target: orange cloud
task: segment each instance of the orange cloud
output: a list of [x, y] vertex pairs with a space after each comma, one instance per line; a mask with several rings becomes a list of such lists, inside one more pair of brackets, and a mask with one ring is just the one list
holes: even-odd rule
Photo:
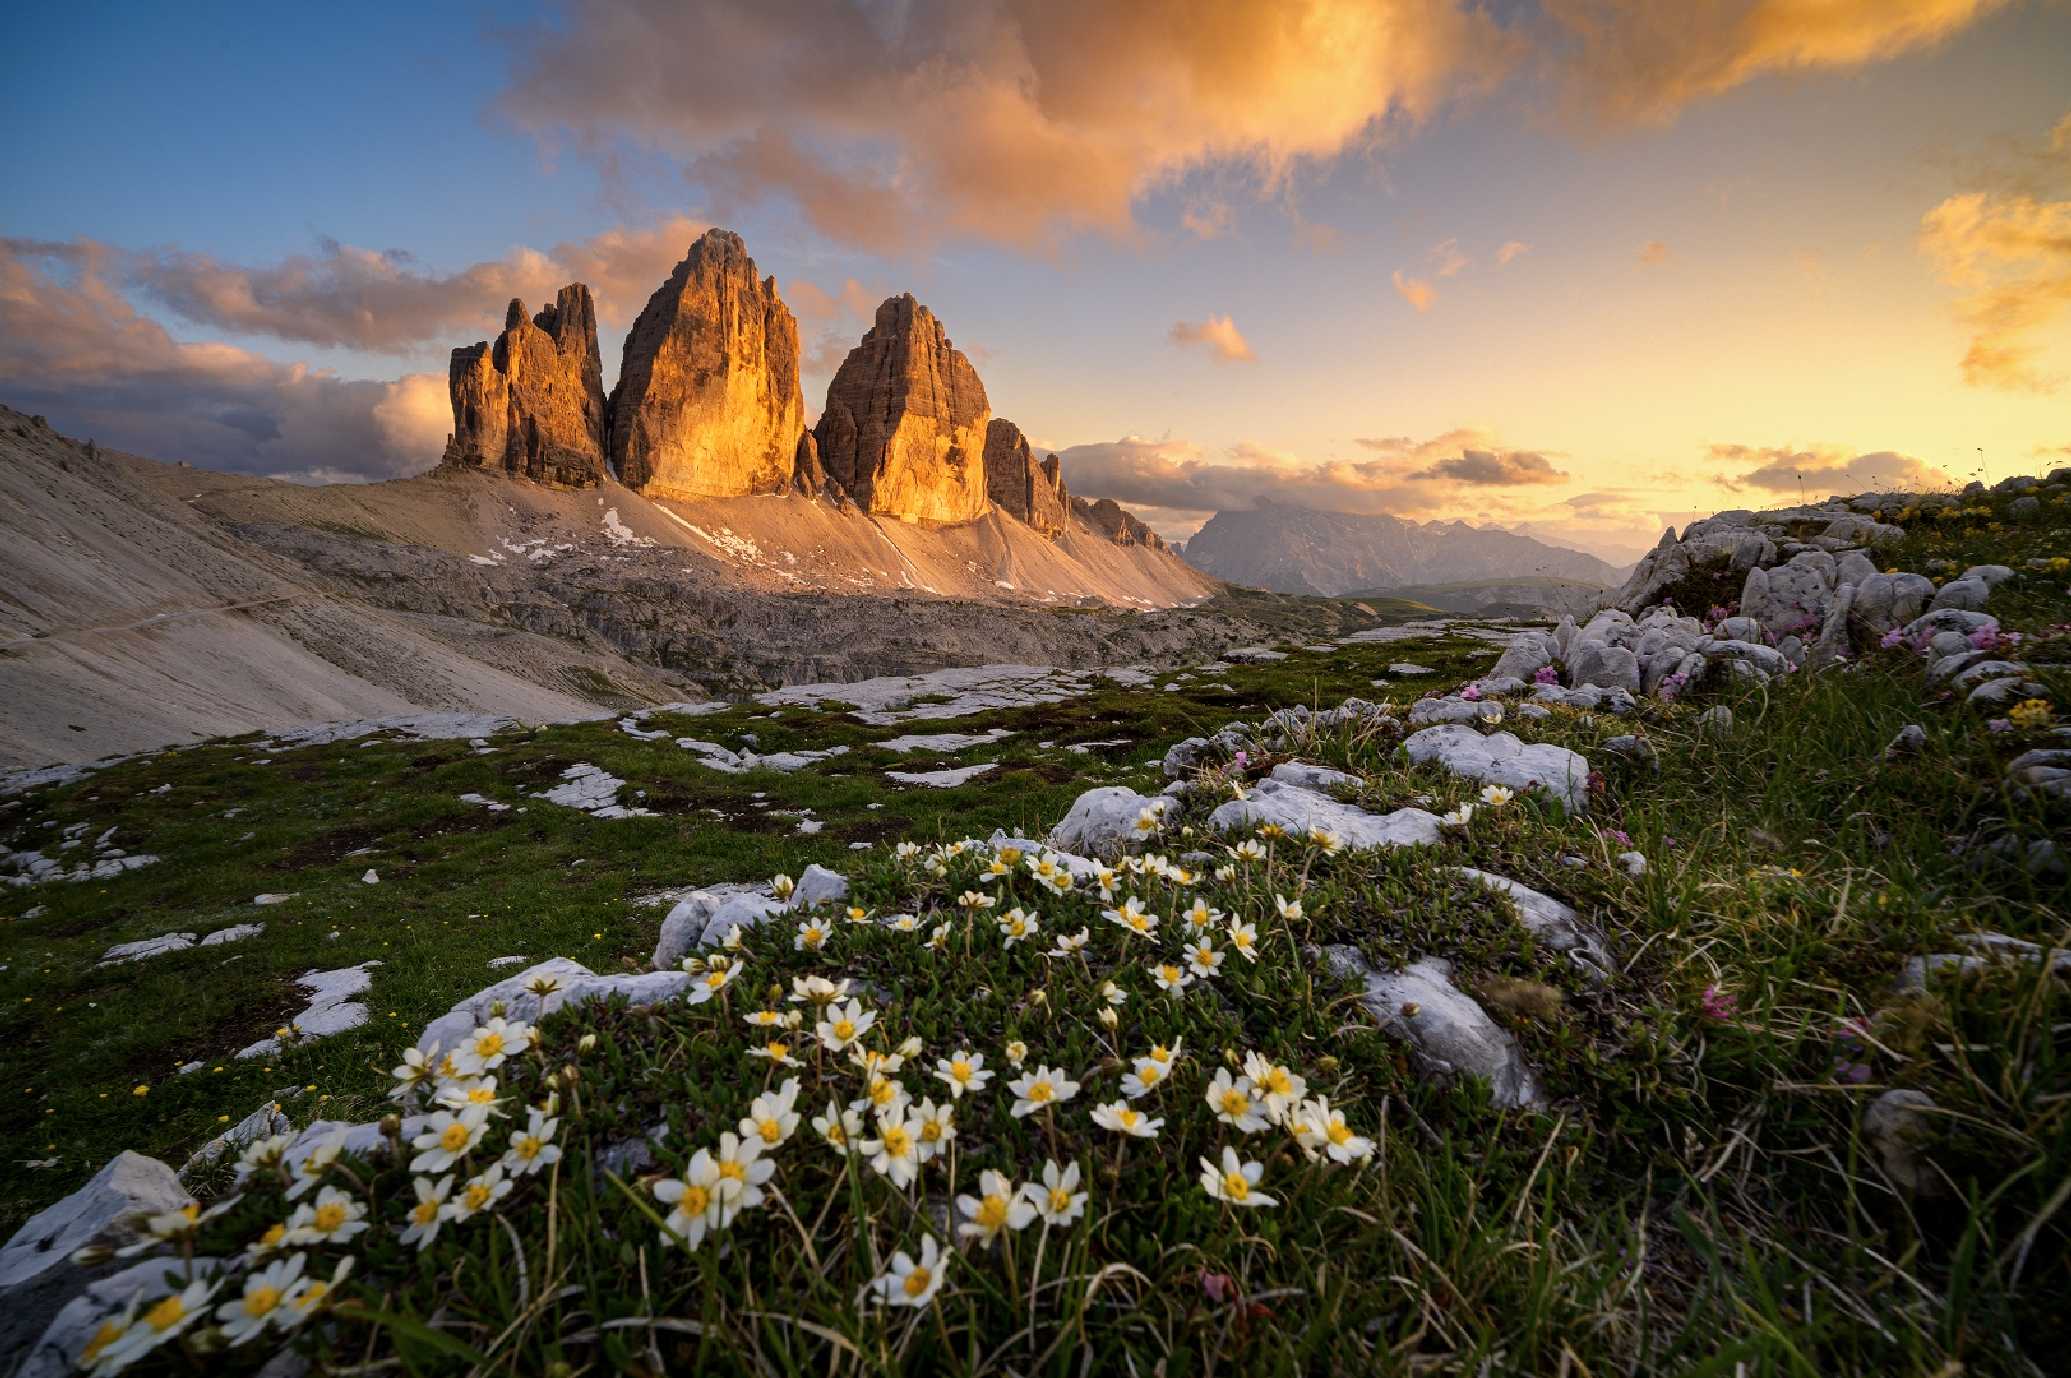
[[1428, 281], [1407, 276], [1399, 269], [1392, 273], [1392, 282], [1395, 289], [1418, 313], [1428, 312], [1436, 301], [1437, 291]]
[[1749, 488], [1803, 496], [1808, 501], [1872, 491], [1921, 491], [1953, 487], [1953, 480], [1946, 472], [1916, 458], [1890, 451], [1856, 453], [1842, 446], [1818, 445], [1797, 451], [1786, 447], [1754, 447], [1738, 444], [1713, 444], [1707, 452], [1711, 461], [1738, 467], [1745, 472], [1718, 474], [1715, 481], [1730, 490]]
[[1254, 362], [1255, 356], [1250, 346], [1228, 315], [1210, 317], [1200, 323], [1178, 322], [1169, 327], [1168, 338], [1171, 343], [1183, 347], [1201, 345], [1209, 351], [1211, 357], [1222, 362]]
[[2071, 200], [2040, 201], [2030, 196], [1974, 192], [1948, 198], [1922, 218], [1921, 251], [1934, 261], [1944, 281], [1966, 293], [1956, 306], [1972, 337], [1961, 367], [1967, 383], [1980, 387], [2049, 393], [2061, 386], [2064, 375], [2050, 370], [2045, 350], [2035, 339], [2071, 307]]
[[1645, 243], [1638, 252], [1638, 260], [1644, 266], [1656, 266], [1666, 262], [1670, 255], [1670, 251], [1667, 245], [1661, 241], [1656, 240]]
[[1495, 255], [1498, 266], [1505, 266], [1530, 251], [1533, 246], [1522, 241], [1510, 240], [1500, 246]]
[[1460, 250], [1457, 238], [1449, 238], [1432, 247], [1430, 257], [1435, 275], [1442, 278], [1455, 276], [1470, 265], [1470, 259]]
[[1572, 105], [1611, 123], [1665, 123], [1690, 104], [1771, 74], [1856, 68], [1936, 44], [2010, 4], [2012, 0], [1679, 0], [1669, 5], [1646, 0], [1545, 0], [1544, 10], [1568, 41], [1566, 68]]

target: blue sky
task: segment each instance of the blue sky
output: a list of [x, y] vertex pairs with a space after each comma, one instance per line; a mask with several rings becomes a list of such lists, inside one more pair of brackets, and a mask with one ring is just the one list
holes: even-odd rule
[[[1046, 24], [1069, 5], [904, 6], [905, 25], [837, 0], [744, 1], [645, 15], [640, 5], [363, 7], [327, 15], [292, 8], [77, 6], [14, 16], [13, 46], [38, 57], [0, 91], [11, 191], [0, 210], [19, 333], [60, 344], [0, 346], [0, 395], [148, 453], [264, 472], [379, 478], [435, 459], [445, 351], [497, 327], [504, 281], [530, 282], [527, 258], [618, 234], [654, 239], [599, 249], [608, 372], [627, 318], [703, 224], [735, 227], [802, 317], [809, 412], [862, 315], [808, 302], [915, 291], [974, 357], [998, 413], [1060, 451], [1082, 492], [1107, 488], [1179, 535], [1215, 502], [1275, 496], [1506, 523], [1619, 554], [1675, 515], [1748, 501], [1746, 481], [1784, 459], [1817, 473], [1907, 472], [2030, 471], [2071, 440], [2060, 376], [2071, 364], [2071, 308], [2039, 311], [2011, 340], [1986, 339], [1977, 323], [1993, 291], [2071, 302], [2071, 271], [2048, 231], [2071, 221], [2071, 150], [2050, 144], [2071, 106], [2071, 6], [1994, 0], [1841, 0], [1839, 21], [1813, 25], [1814, 0], [1707, 0], [1668, 38], [1620, 0], [1483, 7], [1452, 0], [1313, 1], [1264, 9], [1353, 27], [1267, 53], [1256, 5], [1151, 5], [1078, 51]], [[325, 241], [400, 253], [384, 303], [434, 326], [370, 323], [358, 348], [228, 307], [184, 315], [165, 288], [205, 257], [216, 289], [322, 252]], [[1476, 488], [1414, 480], [1434, 455], [1471, 450], [1548, 455], [1564, 482]], [[81, 282], [107, 288], [92, 327], [111, 340], [161, 330], [166, 360], [129, 394], [95, 374]], [[1173, 342], [1174, 326], [1226, 318], [1249, 359]], [[926, 83], [957, 64], [1018, 73], [1018, 87]], [[1576, 37], [1575, 11], [1601, 21], [1602, 53]], [[278, 393], [272, 422], [222, 428]], [[1375, 14], [1398, 23], [1388, 43], [1359, 36]], [[844, 68], [830, 49], [887, 38]], [[802, 172], [755, 139], [805, 150]], [[445, 279], [502, 262], [467, 291]], [[1930, 214], [1965, 195], [1962, 223]]]

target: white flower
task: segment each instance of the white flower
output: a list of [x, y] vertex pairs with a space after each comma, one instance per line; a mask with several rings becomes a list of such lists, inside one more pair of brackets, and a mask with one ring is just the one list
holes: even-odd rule
[[920, 1165], [919, 1147], [920, 1125], [916, 1120], [907, 1118], [902, 1110], [887, 1116], [880, 1116], [877, 1123], [878, 1137], [861, 1143], [860, 1150], [873, 1169], [903, 1189], [915, 1181]]
[[664, 1221], [663, 1244], [676, 1243], [693, 1250], [701, 1243], [709, 1229], [718, 1227], [720, 1213], [718, 1168], [708, 1151], [699, 1149], [681, 1178], [666, 1178], [656, 1182], [652, 1188], [655, 1198], [672, 1208]]
[[859, 925], [873, 923], [872, 918], [867, 907], [859, 905], [849, 905], [846, 911], [847, 918], [850, 923]]
[[144, 1354], [175, 1338], [196, 1321], [208, 1314], [207, 1305], [216, 1284], [206, 1280], [196, 1280], [181, 1290], [164, 1297], [146, 1307], [121, 1335], [100, 1352], [95, 1372], [112, 1373], [126, 1367]]
[[952, 1104], [937, 1105], [932, 1099], [923, 1098], [913, 1111], [908, 1123], [914, 1128], [919, 1159], [923, 1164], [946, 1150], [948, 1145], [956, 1136]]
[[1153, 1118], [1118, 1101], [1095, 1107], [1091, 1117], [1094, 1123], [1100, 1127], [1133, 1137], [1154, 1138], [1164, 1122], [1163, 1118]]
[[895, 845], [894, 852], [895, 857], [900, 860], [908, 860], [919, 855], [921, 848], [917, 843], [910, 841], [903, 841]]
[[686, 1003], [693, 1006], [708, 1002], [725, 990], [745, 969], [742, 965], [719, 958], [714, 958], [704, 975], [692, 981], [685, 994]]
[[966, 1218], [958, 1226], [959, 1235], [978, 1237], [988, 1242], [1007, 1231], [1019, 1231], [1032, 1222], [1037, 1209], [1021, 1195], [999, 1171], [989, 1169], [981, 1174], [979, 1198], [961, 1195], [956, 1198], [957, 1209]]
[[1491, 807], [1500, 807], [1511, 802], [1514, 796], [1511, 790], [1503, 786], [1492, 784], [1484, 787], [1480, 796], [1483, 803]]
[[403, 1049], [403, 1062], [391, 1070], [391, 1077], [398, 1083], [390, 1092], [391, 1097], [398, 1100], [406, 1100], [414, 1089], [426, 1082], [435, 1079], [437, 1072], [437, 1051], [436, 1044], [429, 1054], [414, 1047]]
[[1295, 1113], [1292, 1123], [1298, 1142], [1306, 1154], [1313, 1158], [1320, 1151], [1339, 1163], [1349, 1163], [1370, 1158], [1374, 1148], [1373, 1140], [1352, 1132], [1341, 1112], [1330, 1107], [1327, 1096], [1303, 1102]]
[[1327, 855], [1336, 855], [1343, 846], [1342, 838], [1332, 830], [1321, 827], [1312, 827], [1309, 832], [1309, 841]]
[[415, 1243], [421, 1251], [432, 1243], [445, 1219], [445, 1207], [455, 1179], [449, 1174], [435, 1181], [428, 1177], [413, 1178], [413, 1187], [416, 1199], [406, 1218], [408, 1223], [401, 1234], [401, 1242], [406, 1245]]
[[1086, 946], [1090, 939], [1090, 930], [1083, 927], [1074, 934], [1059, 934], [1055, 937], [1053, 947], [1047, 955], [1055, 957], [1066, 958], [1073, 956]]
[[1139, 936], [1148, 936], [1155, 932], [1159, 924], [1158, 916], [1147, 913], [1143, 901], [1135, 897], [1129, 897], [1118, 907], [1104, 910], [1102, 917]]
[[934, 927], [930, 932], [927, 945], [932, 949], [939, 952], [947, 949], [953, 926], [945, 922]]
[[1127, 1002], [1127, 992], [1111, 980], [1103, 981], [1101, 996], [1108, 1005], [1118, 1007]]
[[298, 1282], [306, 1265], [307, 1255], [299, 1253], [276, 1261], [246, 1275], [242, 1294], [220, 1305], [216, 1311], [216, 1319], [222, 1327], [225, 1340], [233, 1348], [260, 1336], [271, 1326], [281, 1326], [289, 1319], [283, 1304]]
[[1471, 803], [1464, 803], [1440, 817], [1440, 822], [1443, 827], [1454, 829], [1462, 829], [1469, 825], [1476, 806]]
[[281, 1325], [285, 1329], [297, 1326], [308, 1320], [326, 1301], [332, 1292], [349, 1274], [355, 1263], [354, 1256], [348, 1255], [339, 1259], [329, 1280], [306, 1276], [291, 1290], [286, 1299], [289, 1315], [282, 1320]]
[[738, 1127], [742, 1137], [757, 1139], [766, 1151], [772, 1151], [786, 1143], [796, 1131], [802, 1118], [795, 1107], [800, 1088], [799, 1078], [791, 1077], [786, 1079], [774, 1093], [766, 1091], [756, 1097]]
[[801, 951], [819, 951], [824, 945], [828, 936], [828, 931], [823, 921], [816, 918], [807, 918], [798, 925], [794, 938], [794, 949]]
[[496, 1016], [476, 1028], [453, 1053], [456, 1068], [465, 1076], [477, 1076], [500, 1067], [510, 1057], [525, 1052], [531, 1045], [534, 1037], [532, 1028], [524, 1023], [508, 1021], [501, 1016]]
[[1245, 1133], [1254, 1133], [1265, 1128], [1268, 1122], [1263, 1112], [1263, 1104], [1257, 1097], [1249, 1077], [1233, 1077], [1227, 1068], [1219, 1068], [1204, 1092], [1204, 1098], [1219, 1120]]
[[1248, 863], [1264, 860], [1268, 852], [1264, 845], [1254, 838], [1247, 838], [1229, 849], [1232, 856], [1239, 861]]
[[902, 1113], [911, 1098], [905, 1086], [881, 1073], [873, 1073], [867, 1081], [864, 1095], [851, 1102], [851, 1108], [860, 1111], [870, 1111], [880, 1115]]
[[934, 1075], [947, 1084], [952, 1100], [960, 1099], [966, 1091], [975, 1092], [982, 1091], [995, 1073], [985, 1069], [983, 1055], [960, 1049], [952, 1058], [938, 1060]]
[[1208, 905], [1205, 899], [1196, 897], [1190, 905], [1179, 915], [1191, 931], [1197, 934], [1203, 934], [1222, 919], [1222, 911]]
[[1188, 965], [1193, 974], [1203, 979], [1211, 979], [1218, 975], [1226, 954], [1215, 947], [1211, 940], [1204, 936], [1198, 939], [1188, 951]]
[[844, 998], [849, 984], [848, 977], [836, 982], [817, 976], [793, 977], [792, 992], [787, 998], [789, 1003], [807, 1003], [823, 1008]]
[[1169, 801], [1161, 799], [1154, 801], [1141, 810], [1134, 821], [1133, 829], [1140, 836], [1149, 836], [1159, 831], [1163, 825], [1163, 813]]
[[551, 1117], [534, 1107], [529, 1114], [528, 1126], [522, 1131], [514, 1131], [502, 1161], [504, 1168], [514, 1178], [526, 1176], [558, 1161], [562, 1155], [561, 1147], [551, 1142], [558, 1129], [558, 1117]]
[[967, 889], [959, 897], [957, 903], [963, 909], [974, 912], [988, 910], [994, 907], [996, 903], [995, 897]]
[[1274, 1198], [1256, 1189], [1263, 1173], [1263, 1164], [1257, 1162], [1243, 1163], [1233, 1148], [1225, 1146], [1222, 1151], [1220, 1168], [1205, 1157], [1198, 1159], [1201, 1170], [1200, 1181], [1205, 1192], [1212, 1197], [1238, 1207], [1268, 1207], [1275, 1204]]
[[283, 1163], [286, 1149], [293, 1143], [293, 1134], [280, 1134], [260, 1138], [248, 1143], [241, 1152], [236, 1167], [236, 1180], [240, 1185], [258, 1172], [275, 1170]]
[[1258, 938], [1256, 928], [1253, 924], [1237, 920], [1233, 918], [1230, 923], [1229, 932], [1231, 946], [1248, 961], [1255, 962], [1258, 956], [1257, 947]]
[[895, 1252], [888, 1271], [871, 1282], [869, 1286], [879, 1304], [893, 1306], [924, 1307], [933, 1299], [941, 1287], [951, 1255], [943, 1254], [933, 1236], [924, 1236], [918, 1260], [903, 1251]]
[[424, 1131], [412, 1139], [412, 1147], [418, 1151], [410, 1164], [413, 1172], [437, 1172], [445, 1169], [470, 1152], [478, 1145], [487, 1127], [489, 1113], [481, 1107], [471, 1107], [461, 1112], [442, 1111], [429, 1118]]
[[1025, 911], [1017, 906], [998, 917], [997, 922], [1004, 939], [1004, 946], [1010, 948], [1020, 941], [1031, 937], [1039, 931], [1039, 914]]
[[846, 1153], [854, 1150], [864, 1129], [862, 1117], [858, 1111], [842, 1109], [830, 1101], [825, 1112], [812, 1120], [812, 1127], [822, 1140], [838, 1153]]
[[1011, 1041], [1005, 1046], [1004, 1054], [1008, 1062], [1017, 1069], [1022, 1066], [1027, 1054], [1027, 1048], [1025, 1043], [1017, 1039]]
[[1071, 1099], [1080, 1089], [1079, 1084], [1066, 1078], [1062, 1072], [1043, 1064], [1034, 1071], [1009, 1083], [1009, 1088], [1017, 1098], [1011, 1109], [1012, 1116], [1021, 1117]]
[[731, 1132], [721, 1134], [719, 1148], [712, 1156], [718, 1173], [722, 1224], [728, 1224], [739, 1211], [758, 1207], [766, 1197], [762, 1187], [775, 1175], [775, 1161], [763, 1156], [763, 1147], [759, 1137], [744, 1138]]
[[917, 915], [902, 912], [885, 918], [882, 923], [886, 928], [897, 932], [908, 933], [917, 931], [920, 925]]
[[788, 901], [795, 890], [795, 883], [792, 877], [787, 874], [779, 873], [771, 880], [771, 890], [774, 896], [781, 901]]
[[1215, 880], [1221, 884], [1232, 884], [1236, 877], [1236, 868], [1232, 865], [1224, 864], [1216, 867], [1212, 873]]
[[493, 1208], [511, 1193], [514, 1185], [504, 1174], [502, 1162], [489, 1165], [485, 1171], [469, 1179], [443, 1207], [448, 1220], [463, 1222]]
[[1021, 1186], [1022, 1194], [1035, 1209], [1046, 1225], [1066, 1227], [1084, 1213], [1089, 1194], [1077, 1190], [1080, 1179], [1080, 1167], [1075, 1161], [1060, 1169], [1056, 1161], [1046, 1161], [1040, 1184], [1032, 1181]]
[[776, 1065], [795, 1068], [803, 1065], [791, 1052], [791, 1044], [782, 1040], [770, 1040], [761, 1046], [747, 1050], [747, 1056], [762, 1058]]
[[1169, 1073], [1169, 1065], [1152, 1058], [1137, 1059], [1131, 1072], [1124, 1076], [1121, 1086], [1124, 1096], [1132, 1100], [1140, 1098], [1162, 1085]]
[[434, 1102], [441, 1108], [456, 1113], [479, 1109], [485, 1116], [501, 1116], [497, 1077], [481, 1076], [450, 1081], [441, 1086]]
[[316, 1187], [342, 1152], [346, 1131], [342, 1129], [312, 1146], [309, 1151], [292, 1164], [292, 1179], [287, 1192], [288, 1200], [297, 1199]]
[[764, 1008], [749, 1013], [743, 1016], [743, 1020], [749, 1027], [762, 1029], [771, 1028], [795, 1028], [802, 1018], [797, 1011], [780, 1012], [773, 1009]]
[[313, 1202], [304, 1202], [289, 1218], [285, 1242], [289, 1245], [343, 1244], [367, 1229], [365, 1205], [336, 1187], [325, 1186]]
[[1248, 1052], [1245, 1061], [1245, 1073], [1255, 1094], [1263, 1098], [1269, 1115], [1275, 1123], [1289, 1124], [1289, 1117], [1307, 1094], [1307, 1081], [1284, 1065], [1274, 1063], [1257, 1052]]
[[745, 935], [741, 925], [736, 923], [729, 925], [721, 940], [721, 945], [727, 952], [738, 952], [743, 949], [745, 942]]
[[876, 1013], [864, 1009], [860, 1001], [851, 1000], [842, 1006], [830, 1007], [816, 1028], [817, 1035], [824, 1048], [838, 1053], [846, 1050], [850, 1045], [869, 1031], [876, 1021]]
[[1290, 922], [1301, 921], [1304, 913], [1302, 903], [1299, 898], [1292, 900], [1276, 895], [1274, 900], [1280, 919]]
[[1173, 962], [1154, 963], [1150, 969], [1154, 980], [1159, 988], [1175, 999], [1181, 997], [1185, 989], [1195, 981], [1191, 973]]

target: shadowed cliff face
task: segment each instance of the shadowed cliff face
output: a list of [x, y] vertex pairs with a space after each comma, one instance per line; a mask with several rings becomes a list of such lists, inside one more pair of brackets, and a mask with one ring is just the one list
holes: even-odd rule
[[652, 496], [695, 499], [774, 493], [789, 484], [802, 457], [800, 439], [804, 431], [797, 323], [778, 295], [774, 278], [761, 279], [739, 236], [716, 228], [699, 239], [668, 280], [654, 293], [627, 335], [620, 378], [611, 402], [610, 451], [621, 481]]
[[1054, 538], [1065, 530], [1070, 514], [1069, 500], [1062, 481], [1058, 456], [1052, 455], [1038, 464], [1026, 438], [1013, 422], [995, 417], [986, 429], [985, 468], [989, 498], [996, 506], [1031, 526], [1041, 534]]
[[830, 382], [826, 407], [816, 430], [820, 460], [831, 478], [868, 512], [915, 521], [952, 523], [976, 520], [988, 510], [985, 452], [989, 405], [982, 383], [966, 357], [952, 346], [938, 319], [909, 294], [889, 299], [879, 306], [873, 325]]
[[557, 300], [528, 322], [521, 300], [510, 302], [505, 330], [496, 340], [453, 350], [449, 378], [456, 423], [444, 457], [446, 464], [494, 468], [538, 482], [567, 486], [594, 485], [603, 476], [606, 411], [592, 297], [586, 285], [572, 284], [560, 290]]

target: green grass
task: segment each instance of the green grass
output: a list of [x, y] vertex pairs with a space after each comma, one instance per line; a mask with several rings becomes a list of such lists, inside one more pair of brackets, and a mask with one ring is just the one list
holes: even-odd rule
[[[1264, 956], [1172, 1001], [1095, 898], [984, 882], [971, 852], [933, 876], [889, 845], [1044, 830], [1091, 784], [1155, 787], [1167, 743], [1287, 704], [1407, 698], [1484, 670], [1494, 648], [1456, 638], [1343, 649], [953, 722], [866, 728], [837, 711], [745, 708], [666, 724], [686, 736], [849, 752], [796, 775], [725, 776], [605, 723], [502, 736], [485, 756], [460, 743], [314, 747], [256, 762], [248, 744], [186, 749], [32, 796], [0, 815], [15, 848], [83, 820], [168, 861], [113, 881], [0, 896], [0, 1039], [19, 1092], [0, 1121], [10, 1160], [58, 1160], [7, 1178], [9, 1222], [73, 1187], [119, 1146], [171, 1159], [290, 1084], [294, 1117], [378, 1118], [395, 1052], [507, 953], [571, 956], [602, 972], [643, 967], [663, 910], [633, 904], [642, 893], [826, 864], [848, 873], [864, 906], [950, 924], [946, 952], [880, 927], [838, 925], [825, 952], [796, 951], [787, 923], [755, 931], [726, 1004], [565, 1011], [502, 1077], [514, 1106], [558, 1093], [565, 1160], [485, 1221], [453, 1225], [422, 1255], [394, 1237], [412, 1188], [401, 1164], [351, 1162], [351, 1188], [379, 1217], [332, 1323], [306, 1340], [332, 1366], [385, 1362], [411, 1373], [601, 1371], [2043, 1373], [2068, 1341], [2071, 994], [2037, 967], [2009, 967], [1900, 998], [1891, 983], [1906, 959], [1986, 928], [2051, 945], [2071, 942], [2064, 885], [1980, 857], [1979, 839], [2063, 837], [2067, 810], [2006, 792], [2003, 768], [2036, 734], [1995, 732], [1962, 704], [1925, 702], [1916, 664], [1901, 653], [1616, 718], [1563, 711], [1517, 731], [1584, 751], [1603, 772], [1586, 819], [1522, 798], [1429, 850], [1330, 855], [1291, 838], [1226, 879], [1127, 881], [1172, 924], [1183, 894], [1257, 921]], [[959, 1111], [957, 1149], [907, 1194], [801, 1131], [778, 1155], [775, 1200], [693, 1252], [663, 1247], [648, 1182], [717, 1143], [769, 1077], [738, 1014], [805, 974], [850, 976], [880, 1014], [881, 1046], [923, 1041], [908, 1087], [931, 1093], [934, 1060], [969, 1045], [1002, 1075]], [[1553, 1099], [1543, 1112], [1497, 1109], [1482, 1086], [1427, 1078], [1308, 952], [1346, 941], [1383, 966], [1440, 955], [1516, 1037]], [[886, 1313], [858, 1298], [895, 1249], [912, 1251], [988, 1167], [1025, 1182], [1051, 1157], [1081, 1164], [1089, 1209], [1078, 1223], [959, 1254], [933, 1310]], [[1377, 1143], [1363, 1168], [1311, 1164], [1279, 1130], [1243, 1137], [1212, 1119], [1200, 1087], [1245, 1050], [1286, 1063]], [[294, 1010], [294, 974], [374, 958], [374, 1025], [255, 1066], [226, 1056]], [[1614, 948], [1622, 970], [1601, 988], [1529, 939], [1506, 902], [1444, 873], [1465, 864], [1507, 875], [1574, 904]], [[1393, 739], [1369, 733], [1302, 743], [1300, 757], [1353, 770], [1366, 808], [1449, 807], [1475, 797], [1469, 783], [1406, 765]], [[1895, 1187], [1859, 1130], [1863, 1108], [1893, 1085], [1931, 1093], [1936, 1195]], [[2064, 575], [2024, 572], [1994, 597], [2059, 706], [2067, 705]], [[2056, 514], [2016, 534], [1984, 517], [1916, 530], [1896, 562], [2071, 555]], [[998, 726], [1015, 735], [953, 758], [1000, 768], [954, 791], [888, 788], [882, 770], [944, 763], [872, 748], [891, 734]], [[1175, 1083], [1144, 1105], [1167, 1121], [1157, 1141], [1120, 1143], [1087, 1116], [1116, 1095], [1125, 1057], [1184, 1038]], [[661, 817], [600, 822], [526, 798], [580, 760], [624, 776]], [[1011, 1117], [1001, 1050], [1013, 1038], [1084, 1085], [1050, 1123]], [[258, 917], [265, 939], [97, 970], [109, 943]], [[1275, 1209], [1237, 1213], [1202, 1193], [1195, 1162], [1229, 1144], [1262, 1162]], [[236, 1251], [288, 1209], [263, 1178], [196, 1240], [200, 1252]], [[991, 923], [961, 918], [955, 897], [982, 888], [1042, 911], [1043, 941], [1006, 948]], [[801, 1047], [807, 1119], [862, 1079]], [[1167, 855], [1205, 846], [1217, 774], [1168, 822]], [[648, 1173], [605, 1174], [599, 1156], [666, 1124]], [[1600, 743], [1637, 728], [1659, 751], [1660, 773], [1620, 763]], [[1885, 761], [1881, 749], [1909, 721], [1927, 727], [1928, 751]], [[1402, 658], [1441, 674], [1379, 691], [1369, 681]], [[1084, 958], [1044, 958], [1051, 934], [1091, 929]], [[1725, 737], [1698, 732], [1696, 714], [1723, 700], [1737, 716]], [[1097, 1020], [1107, 979], [1128, 991], [1112, 1033]], [[470, 789], [526, 808], [494, 815], [454, 800]], [[1611, 862], [1630, 845], [1652, 862], [1636, 879]], [[290, 905], [253, 911], [258, 891], [296, 891]], [[1299, 893], [1304, 917], [1281, 921], [1273, 897]], [[786, 811], [808, 808], [825, 830], [803, 837]], [[1066, 744], [1117, 739], [1132, 745], [1077, 755]]]

